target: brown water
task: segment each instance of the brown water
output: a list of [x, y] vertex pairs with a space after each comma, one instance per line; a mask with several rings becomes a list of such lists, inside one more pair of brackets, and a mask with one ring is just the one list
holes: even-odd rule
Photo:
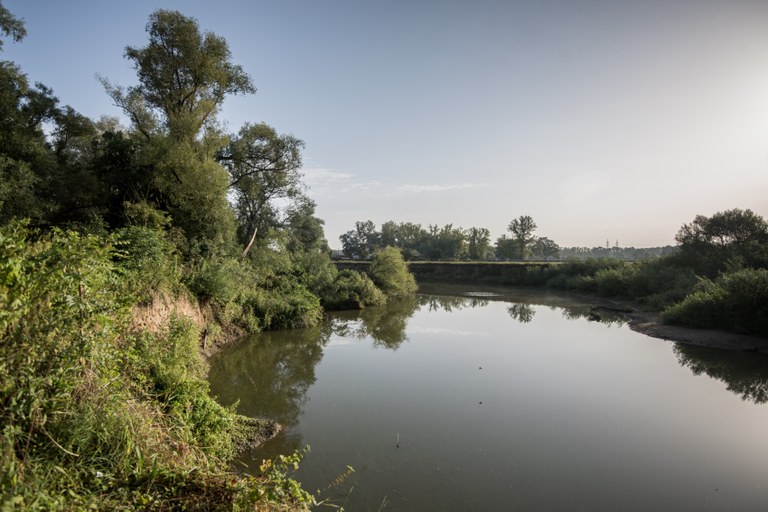
[[[240, 413], [276, 419], [287, 427], [279, 436], [242, 460], [255, 471], [261, 459], [311, 446], [296, 476], [308, 490], [324, 489], [322, 496], [350, 511], [646, 510], [768, 510], [768, 356], [756, 353], [739, 353], [679, 346], [635, 333], [619, 322], [605, 323], [587, 321], [589, 304], [560, 296], [516, 290], [441, 286], [425, 289], [421, 296], [382, 308], [335, 315], [332, 322], [315, 329], [258, 334], [219, 354], [212, 362], [210, 378], [213, 391], [225, 405], [239, 400]], [[324, 490], [350, 464], [356, 471], [340, 485]]]

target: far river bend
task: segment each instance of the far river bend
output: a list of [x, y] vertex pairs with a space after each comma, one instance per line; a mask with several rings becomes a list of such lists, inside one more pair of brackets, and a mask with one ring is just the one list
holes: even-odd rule
[[[255, 472], [262, 459], [312, 446], [296, 476], [310, 492], [324, 488], [323, 497], [348, 511], [567, 511], [668, 510], [681, 511], [768, 510], [768, 358], [762, 353], [733, 352], [674, 344], [633, 332], [618, 318], [588, 321], [589, 302], [533, 290], [459, 286], [424, 286], [421, 295], [383, 307], [334, 315], [332, 321], [313, 329], [256, 334], [217, 354], [211, 362], [210, 380], [213, 393], [226, 405], [239, 401], [238, 411], [246, 415], [277, 419], [285, 428], [276, 438], [241, 459]], [[336, 487], [328, 485], [350, 465], [356, 471]]]

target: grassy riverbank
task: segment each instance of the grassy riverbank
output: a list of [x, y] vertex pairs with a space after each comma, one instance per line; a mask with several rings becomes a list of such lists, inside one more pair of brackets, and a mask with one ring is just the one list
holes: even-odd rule
[[0, 232], [0, 300], [3, 306], [0, 318], [0, 383], [1, 421], [0, 501], [3, 510], [138, 510], [223, 510], [280, 507], [300, 509], [314, 500], [284, 476], [283, 466], [273, 466], [260, 478], [236, 476], [227, 471], [228, 460], [268, 425], [245, 418], [217, 404], [208, 393], [205, 364], [200, 352], [201, 326], [184, 310], [194, 303], [187, 298], [179, 301], [184, 307], [169, 306], [166, 318], [149, 319], [136, 313], [140, 288], [136, 264], [102, 238], [59, 232], [33, 240], [23, 228]]

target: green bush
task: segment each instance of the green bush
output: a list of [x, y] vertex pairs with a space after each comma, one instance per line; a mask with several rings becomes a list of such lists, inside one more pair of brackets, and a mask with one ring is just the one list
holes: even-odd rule
[[706, 328], [721, 328], [749, 334], [768, 335], [768, 269], [744, 269], [737, 271], [723, 274], [714, 281], [702, 280], [692, 293], [680, 302], [664, 310], [662, 317], [666, 322]]
[[335, 279], [320, 292], [321, 302], [325, 310], [339, 310], [362, 309], [371, 306], [381, 305], [386, 302], [386, 298], [369, 277], [354, 270], [346, 269], [338, 272]]
[[628, 296], [637, 300], [642, 304], [653, 310], [661, 310], [681, 300], [692, 291], [697, 282], [697, 278], [692, 269], [676, 265], [674, 258], [665, 257], [637, 262], [633, 264], [635, 271], [629, 281], [629, 292]]
[[319, 323], [322, 318], [322, 309], [319, 298], [297, 283], [286, 282], [283, 287], [268, 290], [260, 289], [254, 290], [242, 299], [244, 315], [252, 315], [258, 319], [263, 329], [272, 330], [308, 327]]
[[551, 267], [545, 271], [547, 287], [587, 293], [595, 293], [601, 296], [632, 300], [650, 309], [660, 310], [682, 299], [692, 290], [697, 278], [691, 269], [679, 266], [674, 258], [665, 257], [655, 259], [632, 262], [625, 262], [613, 259], [583, 260], [572, 261], [562, 265]]
[[611, 270], [620, 269], [626, 264], [616, 259], [600, 258], [602, 259], [571, 260], [561, 265], [555, 265], [551, 266], [544, 271], [544, 279], [546, 286], [557, 289], [590, 293], [598, 293], [598, 283], [595, 278], [596, 274], [601, 271], [606, 272]]
[[231, 257], [214, 260], [203, 260], [188, 277], [190, 291], [203, 301], [211, 306], [219, 321], [226, 326], [231, 325], [239, 328], [244, 332], [253, 332], [264, 329], [281, 329], [311, 326], [319, 322], [323, 316], [319, 298], [314, 295], [288, 272], [277, 271], [273, 268], [256, 267], [252, 260]]
[[389, 297], [400, 297], [412, 294], [416, 292], [418, 288], [414, 276], [410, 273], [399, 249], [392, 247], [387, 247], [377, 251], [372, 260], [367, 272], [372, 281]]
[[620, 268], [606, 268], [598, 270], [593, 279], [595, 283], [598, 295], [610, 297], [625, 297], [629, 295], [629, 283], [633, 272], [629, 267], [625, 266]]

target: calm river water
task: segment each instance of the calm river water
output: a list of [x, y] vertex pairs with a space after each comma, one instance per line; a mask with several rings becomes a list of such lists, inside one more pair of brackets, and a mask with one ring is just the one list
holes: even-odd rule
[[[286, 427], [278, 437], [242, 459], [256, 472], [261, 459], [311, 446], [296, 476], [308, 490], [324, 489], [322, 496], [349, 511], [465, 511], [768, 510], [768, 356], [677, 345], [635, 333], [620, 322], [589, 322], [589, 304], [570, 298], [527, 290], [447, 286], [422, 287], [422, 295], [383, 308], [335, 315], [330, 323], [314, 329], [257, 334], [218, 354], [211, 363], [211, 388], [223, 404], [238, 402], [242, 414], [276, 419]], [[339, 485], [329, 485], [350, 465], [356, 471]]]

